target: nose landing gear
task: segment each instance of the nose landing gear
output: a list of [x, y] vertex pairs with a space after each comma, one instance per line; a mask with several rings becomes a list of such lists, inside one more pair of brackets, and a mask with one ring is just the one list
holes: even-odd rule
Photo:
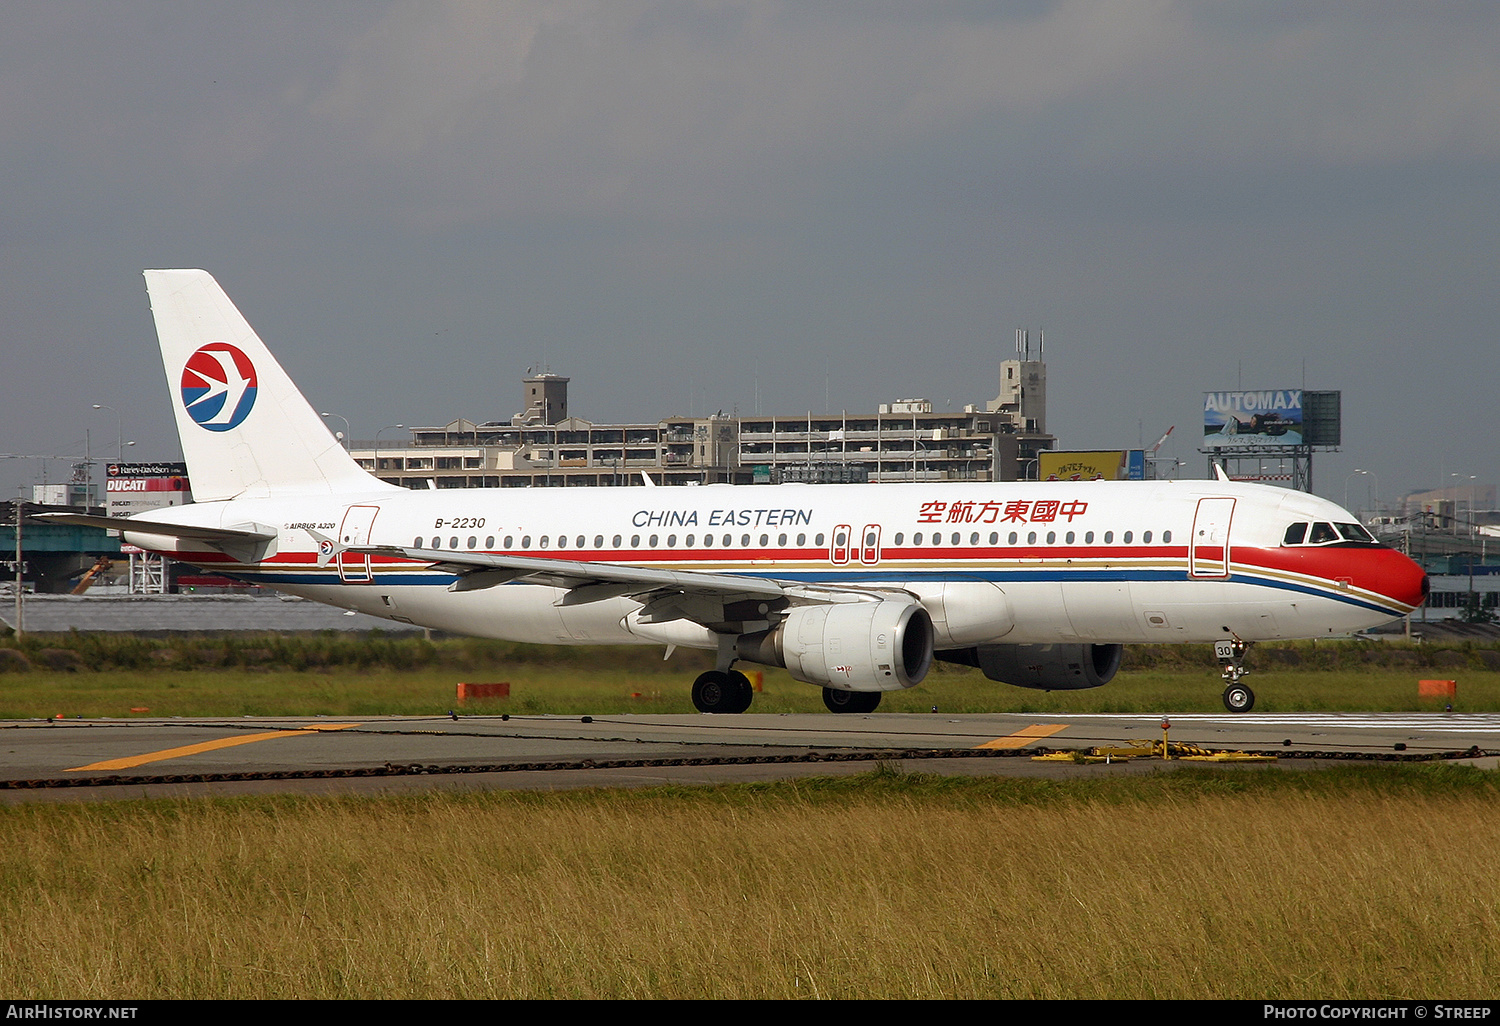
[[1245, 657], [1249, 644], [1233, 634], [1231, 640], [1215, 641], [1215, 654], [1223, 666], [1222, 677], [1226, 683], [1223, 695], [1223, 703], [1228, 711], [1236, 713], [1248, 712], [1253, 708], [1255, 700], [1254, 692], [1240, 680], [1251, 672], [1245, 665]]

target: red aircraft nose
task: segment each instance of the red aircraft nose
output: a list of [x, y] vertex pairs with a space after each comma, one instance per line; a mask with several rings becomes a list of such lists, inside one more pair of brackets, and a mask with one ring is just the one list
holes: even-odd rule
[[1403, 554], [1394, 550], [1386, 550], [1380, 554], [1383, 558], [1374, 561], [1374, 578], [1372, 589], [1403, 604], [1414, 607], [1419, 606], [1426, 601], [1430, 588], [1429, 579], [1422, 567]]

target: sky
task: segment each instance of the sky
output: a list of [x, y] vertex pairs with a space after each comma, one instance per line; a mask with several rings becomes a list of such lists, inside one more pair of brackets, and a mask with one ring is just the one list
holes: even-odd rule
[[[938, 411], [994, 399], [1018, 327], [1046, 331], [1049, 428], [1064, 449], [1148, 445], [1175, 424], [1164, 452], [1201, 478], [1202, 392], [1246, 387], [1342, 390], [1344, 446], [1314, 458], [1315, 491], [1356, 508], [1424, 487], [1500, 480], [1496, 403], [1500, 358], [1500, 5], [1484, 2], [972, 2], [607, 0], [204, 4], [49, 0], [0, 6], [0, 454], [103, 458], [172, 459], [179, 454], [141, 273], [147, 267], [204, 267], [218, 280], [317, 408], [349, 420], [354, 438], [399, 437], [389, 426], [506, 419], [521, 410], [521, 378], [531, 367], [571, 376], [571, 412], [592, 421], [648, 421], [679, 414], [867, 412], [897, 397], [926, 396]], [[69, 475], [68, 460], [0, 460], [0, 494]]]

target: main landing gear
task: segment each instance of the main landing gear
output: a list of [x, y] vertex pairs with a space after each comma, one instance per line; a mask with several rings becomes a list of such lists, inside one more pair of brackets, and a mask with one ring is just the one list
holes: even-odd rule
[[699, 675], [692, 688], [692, 701], [698, 711], [706, 713], [742, 713], [748, 710], [753, 700], [753, 688], [750, 681], [744, 674], [734, 670], [710, 670]]
[[1215, 641], [1215, 654], [1223, 666], [1222, 678], [1227, 682], [1222, 698], [1227, 711], [1237, 713], [1249, 712], [1253, 707], [1255, 700], [1254, 692], [1240, 680], [1250, 672], [1245, 665], [1245, 656], [1248, 649], [1248, 643], [1234, 635], [1231, 640]]
[[851, 691], [824, 687], [823, 698], [826, 708], [835, 713], [873, 713], [880, 703], [882, 692]]

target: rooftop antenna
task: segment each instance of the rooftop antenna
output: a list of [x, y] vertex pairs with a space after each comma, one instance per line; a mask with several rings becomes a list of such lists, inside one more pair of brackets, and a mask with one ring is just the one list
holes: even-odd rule
[[1042, 329], [1039, 328], [1038, 333], [1038, 359], [1041, 359], [1044, 349], [1044, 335]]

